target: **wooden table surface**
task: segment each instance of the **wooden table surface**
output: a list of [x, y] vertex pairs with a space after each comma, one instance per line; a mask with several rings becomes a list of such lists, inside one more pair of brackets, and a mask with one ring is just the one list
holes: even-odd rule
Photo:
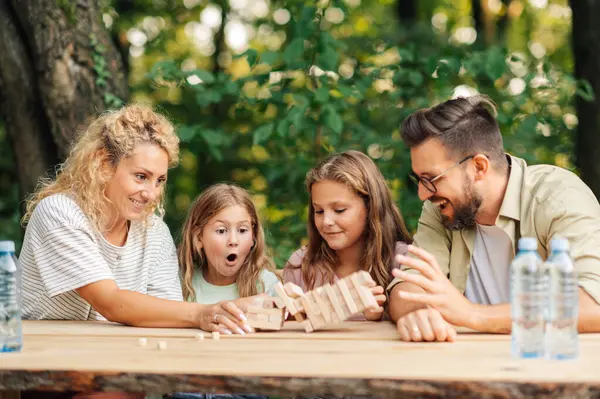
[[[20, 353], [0, 354], [0, 390], [54, 390], [175, 392], [250, 392], [282, 396], [309, 395], [399, 397], [573, 397], [600, 396], [600, 334], [580, 335], [581, 355], [576, 361], [516, 360], [510, 357], [510, 336], [461, 332], [456, 343], [405, 343], [400, 341], [391, 323], [347, 322], [335, 330], [306, 333], [294, 322], [287, 322], [283, 331], [242, 336], [221, 336], [221, 340], [212, 340], [209, 334], [203, 342], [196, 339], [197, 330], [136, 328], [100, 322], [40, 321], [24, 321], [24, 350]], [[137, 341], [142, 337], [147, 338], [147, 346], [140, 346]], [[158, 341], [166, 342], [166, 349], [158, 350]]]

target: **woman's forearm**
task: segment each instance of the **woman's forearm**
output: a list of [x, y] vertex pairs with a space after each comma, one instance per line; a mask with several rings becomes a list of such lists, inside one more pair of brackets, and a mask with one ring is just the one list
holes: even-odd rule
[[76, 291], [96, 310], [109, 321], [117, 322], [128, 325], [143, 327], [170, 327], [189, 328], [194, 327], [198, 328], [201, 324], [201, 319], [205, 305], [161, 299], [133, 291], [119, 289], [113, 280], [103, 280], [84, 286]]

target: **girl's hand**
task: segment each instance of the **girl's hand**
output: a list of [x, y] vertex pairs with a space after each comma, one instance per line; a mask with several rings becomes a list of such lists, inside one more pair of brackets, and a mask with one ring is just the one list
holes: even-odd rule
[[244, 335], [253, 332], [252, 328], [248, 325], [246, 316], [242, 310], [238, 307], [234, 301], [222, 301], [213, 305], [204, 305], [200, 311], [199, 326], [202, 330], [209, 331], [217, 331], [223, 334], [230, 335], [234, 333]]
[[378, 321], [382, 318], [384, 310], [383, 306], [386, 301], [386, 296], [384, 292], [384, 288], [380, 286], [374, 286], [370, 288], [373, 295], [374, 295], [377, 302], [378, 306], [377, 308], [370, 308], [366, 309], [363, 313], [366, 319], [370, 321]]

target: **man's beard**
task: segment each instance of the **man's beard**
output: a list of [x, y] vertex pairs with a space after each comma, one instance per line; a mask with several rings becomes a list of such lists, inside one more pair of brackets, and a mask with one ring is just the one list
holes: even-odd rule
[[442, 222], [445, 227], [450, 230], [459, 230], [464, 228], [473, 227], [476, 225], [476, 217], [482, 202], [482, 199], [480, 195], [474, 191], [472, 185], [467, 183], [464, 192], [467, 199], [463, 204], [452, 204], [454, 212], [454, 217], [451, 219], [442, 213]]

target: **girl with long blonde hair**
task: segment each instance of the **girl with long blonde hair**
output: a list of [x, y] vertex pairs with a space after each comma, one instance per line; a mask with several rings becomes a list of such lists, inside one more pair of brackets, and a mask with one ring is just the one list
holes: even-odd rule
[[251, 297], [264, 293], [274, 295], [274, 288], [280, 279], [275, 273], [274, 265], [267, 253], [264, 234], [255, 206], [248, 192], [240, 187], [230, 184], [215, 184], [202, 192], [190, 207], [182, 232], [181, 242], [178, 249], [182, 279], [183, 295], [185, 300], [209, 304], [224, 300], [234, 300], [243, 310], [252, 301]]
[[191, 327], [226, 333], [242, 333], [251, 331], [241, 310], [232, 301], [210, 306], [182, 302], [175, 245], [168, 228], [162, 219], [165, 187], [168, 169], [178, 163], [179, 140], [172, 125], [165, 117], [142, 105], [130, 105], [117, 110], [102, 114], [85, 129], [74, 144], [67, 159], [60, 167], [55, 180], [45, 180], [27, 204], [25, 239], [20, 256], [23, 270], [23, 317], [29, 319], [107, 320], [135, 326], [156, 327]]
[[306, 174], [306, 187], [309, 193], [308, 232], [308, 245], [295, 252], [288, 261], [284, 270], [284, 280], [297, 284], [306, 291], [328, 283], [332, 283], [357, 271], [364, 270], [369, 272], [377, 285], [371, 289], [379, 304], [379, 308], [366, 310], [364, 316], [367, 320], [381, 320], [386, 297], [383, 290], [391, 280], [391, 270], [395, 264], [394, 255], [406, 253], [407, 246], [412, 240], [383, 176], [373, 161], [366, 155], [358, 151], [348, 151], [338, 154], [332, 155]]

